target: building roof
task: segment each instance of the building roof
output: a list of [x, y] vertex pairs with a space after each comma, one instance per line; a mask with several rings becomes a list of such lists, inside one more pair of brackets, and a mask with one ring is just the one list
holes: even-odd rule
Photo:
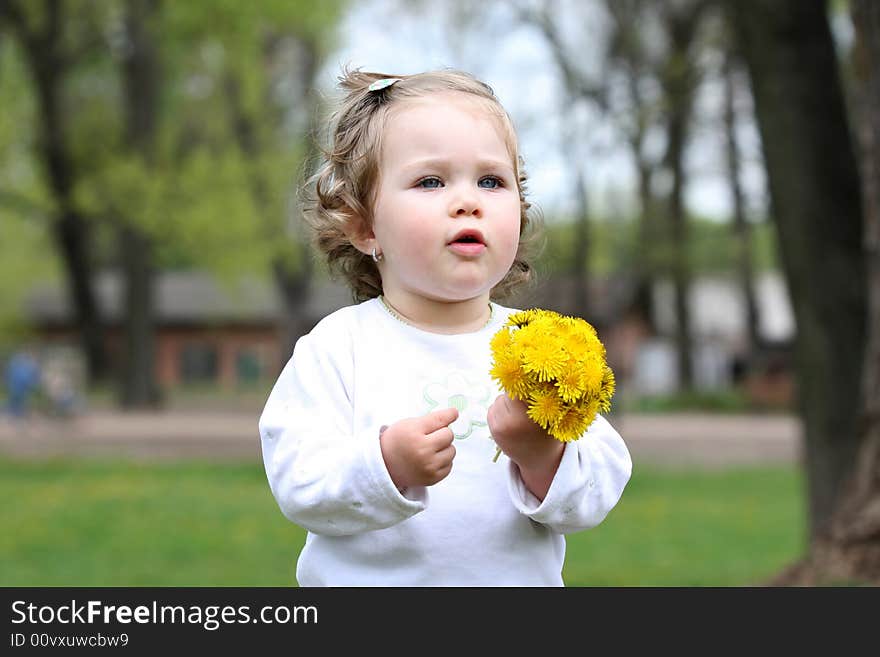
[[[156, 277], [156, 301], [157, 321], [162, 324], [221, 323], [252, 324], [276, 323], [282, 308], [281, 298], [276, 286], [270, 281], [249, 277], [226, 281], [204, 272], [163, 272]], [[61, 284], [40, 284], [26, 297], [25, 310], [30, 319], [39, 324], [66, 324], [72, 320], [72, 310], [69, 297]], [[118, 274], [106, 271], [95, 278], [95, 288], [102, 315], [110, 324], [119, 322], [124, 311], [122, 280]], [[351, 303], [351, 296], [346, 287], [332, 282], [316, 281], [306, 311], [310, 316], [320, 317]]]
[[[746, 328], [745, 302], [740, 285], [731, 277], [707, 276], [694, 279], [691, 284], [689, 294], [692, 333], [697, 337], [730, 338], [744, 334]], [[788, 293], [783, 276], [777, 272], [764, 272], [755, 277], [754, 292], [759, 318], [758, 332], [761, 337], [771, 342], [783, 342], [791, 340], [795, 333], [795, 320]], [[661, 281], [655, 286], [654, 295], [657, 327], [661, 335], [673, 335], [675, 330], [674, 291], [670, 281]]]

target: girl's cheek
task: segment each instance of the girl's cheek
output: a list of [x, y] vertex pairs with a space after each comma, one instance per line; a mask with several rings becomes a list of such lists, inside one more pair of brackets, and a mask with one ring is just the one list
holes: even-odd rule
[[517, 222], [509, 228], [506, 232], [507, 243], [508, 249], [509, 249], [515, 252], [518, 248], [520, 239], [519, 230], [519, 222]]

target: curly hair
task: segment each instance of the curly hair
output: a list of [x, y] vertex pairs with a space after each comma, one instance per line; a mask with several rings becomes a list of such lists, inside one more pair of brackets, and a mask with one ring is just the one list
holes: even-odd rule
[[[487, 109], [499, 119], [514, 166], [520, 200], [520, 241], [515, 259], [507, 274], [491, 291], [492, 299], [503, 299], [522, 284], [531, 281], [533, 268], [530, 262], [535, 243], [537, 217], [526, 199], [526, 176], [512, 121], [490, 87], [467, 73], [454, 70], [431, 71], [412, 75], [394, 75], [345, 69], [339, 79], [339, 85], [345, 93], [329, 120], [329, 145], [322, 149], [323, 159], [302, 190], [304, 218], [311, 229], [314, 245], [326, 259], [331, 272], [343, 276], [351, 288], [356, 301], [363, 301], [383, 294], [381, 276], [372, 257], [361, 252], [352, 243], [348, 235], [372, 228], [374, 204], [379, 174], [383, 132], [391, 109], [402, 102], [435, 93], [452, 91], [469, 94], [484, 102]], [[369, 90], [370, 84], [386, 78], [399, 78], [398, 82], [379, 90]]]

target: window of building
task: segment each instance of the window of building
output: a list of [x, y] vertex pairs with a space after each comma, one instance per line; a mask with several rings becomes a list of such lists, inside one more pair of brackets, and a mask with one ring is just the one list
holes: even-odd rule
[[254, 347], [246, 347], [238, 350], [236, 356], [236, 376], [238, 381], [245, 383], [258, 381], [263, 377], [264, 371], [264, 366], [263, 359], [259, 350]]
[[218, 350], [216, 346], [206, 343], [191, 343], [186, 345], [181, 349], [179, 358], [180, 378], [183, 383], [191, 383], [212, 382], [217, 379], [218, 371]]

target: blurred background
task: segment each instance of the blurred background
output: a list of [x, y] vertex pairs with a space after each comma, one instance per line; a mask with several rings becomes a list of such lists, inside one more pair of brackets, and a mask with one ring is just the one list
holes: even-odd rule
[[636, 472], [619, 506], [599, 528], [570, 538], [565, 577], [568, 585], [880, 584], [880, 268], [877, 264], [880, 10], [871, 0], [568, 0], [320, 1], [0, 0], [0, 468], [6, 505], [0, 547], [1, 585], [289, 585], [304, 533], [279, 513], [263, 476], [256, 426], [262, 405], [299, 336], [352, 298], [311, 253], [299, 219], [297, 190], [314, 164], [315, 140], [326, 136], [326, 107], [343, 66], [398, 75], [445, 67], [465, 69], [490, 84], [515, 121], [529, 179], [527, 192], [545, 227], [537, 282], [506, 305], [548, 308], [586, 318], [599, 330], [619, 384], [611, 417], [632, 449]]

